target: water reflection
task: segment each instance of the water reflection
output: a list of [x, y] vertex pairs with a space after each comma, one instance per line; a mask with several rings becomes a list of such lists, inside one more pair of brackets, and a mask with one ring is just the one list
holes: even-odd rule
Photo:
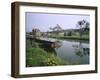
[[89, 56], [89, 48], [88, 47], [84, 47], [80, 41], [79, 45], [77, 44], [72, 45], [73, 48], [74, 46], [75, 54], [78, 56], [83, 57], [87, 55]]
[[80, 41], [68, 40], [58, 40], [60, 41], [56, 41], [52, 46], [51, 43], [40, 43], [39, 46], [40, 47], [46, 51], [46, 52], [54, 54], [58, 57], [62, 59], [64, 61], [69, 62], [73, 64], [89, 64], [90, 60], [89, 62], [89, 43], [84, 41]]
[[58, 57], [59, 57], [63, 60], [65, 61], [69, 61], [69, 62], [77, 64], [77, 63], [80, 64], [89, 64], [89, 43], [85, 42], [81, 41], [83, 42], [77, 41], [72, 41], [66, 40], [62, 40], [62, 46], [58, 48], [55, 49], [56, 52]]

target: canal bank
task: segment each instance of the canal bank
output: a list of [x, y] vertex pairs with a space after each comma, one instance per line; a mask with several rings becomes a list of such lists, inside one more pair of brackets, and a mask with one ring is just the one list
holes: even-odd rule
[[[35, 48], [33, 51], [33, 53], [36, 49], [36, 52], [34, 53], [34, 57], [38, 52], [39, 54], [37, 55], [41, 55], [41, 52], [46, 53], [42, 56], [47, 60], [48, 59], [44, 56], [48, 55], [51, 56], [49, 55], [53, 55], [53, 58], [55, 58], [58, 62], [57, 61], [55, 62], [57, 62], [58, 64], [55, 65], [73, 65], [85, 64], [89, 64], [89, 41], [88, 43], [85, 39], [85, 41], [77, 40], [58, 40], [60, 41], [62, 45], [60, 47], [56, 48], [51, 48], [51, 45], [49, 46], [47, 46], [47, 42], [48, 43], [50, 44], [57, 40], [58, 39], [48, 38], [50, 39], [46, 38], [44, 39], [46, 40], [36, 40], [35, 44], [36, 42], [38, 45], [37, 49], [36, 47], [32, 47]], [[46, 66], [47, 65], [48, 67], [47, 62], [46, 65], [41, 65], [44, 66]], [[52, 61], [51, 62], [55, 60], [53, 59], [51, 58]], [[39, 66], [38, 61], [37, 64], [37, 66]], [[60, 60], [60, 61], [62, 63], [58, 63], [59, 62], [59, 60]], [[52, 65], [50, 66], [53, 66], [54, 64]], [[27, 54], [29, 54], [28, 52]], [[36, 59], [36, 57], [34, 58]], [[38, 59], [37, 62], [38, 60], [39, 61]]]
[[[45, 46], [45, 48], [44, 48], [38, 45], [42, 45], [40, 43], [34, 42], [37, 44], [33, 47], [30, 43], [30, 40], [28, 40], [30, 39], [26, 40], [26, 67], [30, 67], [41, 66], [51, 66], [64, 65], [68, 65], [72, 64], [70, 63], [66, 61], [66, 62], [62, 60], [55, 54], [55, 50], [50, 48], [49, 46], [49, 48]], [[48, 51], [45, 50], [48, 49]]]

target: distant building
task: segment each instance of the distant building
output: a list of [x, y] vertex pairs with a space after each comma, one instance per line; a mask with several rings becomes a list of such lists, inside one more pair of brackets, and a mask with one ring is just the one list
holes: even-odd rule
[[32, 33], [33, 37], [40, 37], [41, 35], [41, 33], [39, 29], [32, 29]]
[[63, 30], [57, 31], [58, 33], [57, 35], [56, 34], [55, 35], [56, 31], [53, 31], [48, 32], [48, 35], [51, 36], [60, 36], [64, 36], [65, 32], [67, 35], [69, 32], [74, 33], [79, 32], [79, 29], [66, 29], [68, 30]]

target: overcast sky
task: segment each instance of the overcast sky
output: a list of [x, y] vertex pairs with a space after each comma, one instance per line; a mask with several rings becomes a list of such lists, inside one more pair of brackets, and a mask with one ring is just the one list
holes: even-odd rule
[[40, 13], [34, 13], [26, 12], [25, 15], [26, 19], [25, 17], [26, 23], [25, 21], [26, 25], [26, 32], [31, 32], [33, 28], [37, 28], [41, 30], [40, 31], [44, 32], [49, 31], [51, 30], [48, 28], [52, 27], [52, 28], [56, 26], [58, 23], [62, 28], [63, 29], [68, 29], [77, 28], [76, 25], [78, 21], [83, 20], [83, 19], [88, 21], [89, 23], [90, 21], [90, 16], [88, 15], [82, 15], [68, 14], [64, 15], [66, 14], [54, 14]]

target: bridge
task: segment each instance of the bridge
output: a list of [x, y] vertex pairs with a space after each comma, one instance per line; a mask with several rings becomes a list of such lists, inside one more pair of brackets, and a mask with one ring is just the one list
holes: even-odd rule
[[57, 39], [49, 38], [42, 37], [38, 37], [34, 38], [33, 35], [26, 34], [26, 38], [29, 39], [35, 40], [34, 39], [37, 41], [42, 41], [49, 42], [53, 43], [57, 41]]
[[40, 43], [45, 46], [48, 47], [56, 48], [61, 46], [62, 45], [61, 42], [56, 39], [51, 38], [39, 37], [34, 38], [33, 35], [26, 35], [26, 37], [28, 40], [29, 38], [31, 42], [34, 40], [39, 43]]

